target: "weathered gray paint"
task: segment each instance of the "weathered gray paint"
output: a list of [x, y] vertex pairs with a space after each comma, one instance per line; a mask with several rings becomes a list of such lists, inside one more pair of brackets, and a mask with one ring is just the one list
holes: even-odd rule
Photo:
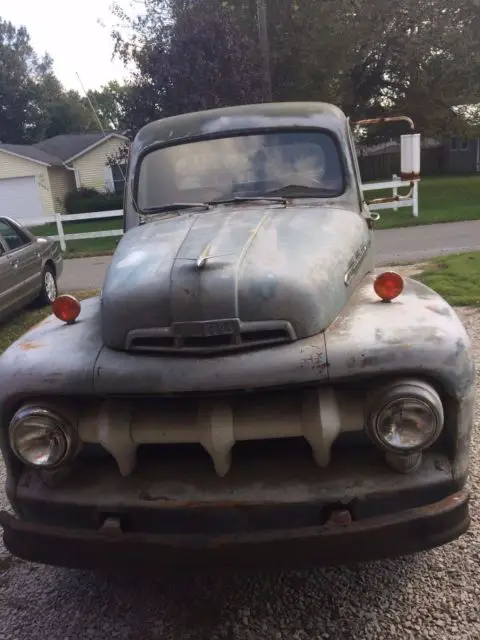
[[100, 331], [100, 299], [96, 297], [83, 301], [81, 315], [75, 324], [68, 325], [51, 315], [36, 325], [9, 347], [0, 358], [0, 408], [7, 410], [21, 398], [42, 394], [58, 396], [69, 394], [76, 394], [80, 395], [93, 393], [93, 374], [95, 362], [102, 345]]
[[142, 354], [129, 354], [103, 347], [100, 335], [100, 303], [98, 297], [83, 301], [81, 315], [75, 324], [67, 325], [50, 315], [15, 342], [0, 358], [0, 405], [4, 409], [24, 397], [46, 394], [83, 395], [182, 393], [267, 387], [325, 380], [338, 381], [362, 375], [395, 374], [414, 370], [438, 380], [451, 396], [460, 399], [471, 392], [475, 369], [469, 338], [453, 309], [435, 292], [415, 281], [407, 278], [404, 293], [390, 304], [381, 303], [372, 291], [375, 272], [366, 277], [348, 305], [326, 332], [279, 347], [207, 358], [167, 356], [147, 357]]
[[[362, 252], [371, 243], [371, 233], [364, 218], [357, 213], [335, 206], [335, 201], [323, 203], [297, 200], [296, 204], [256, 206], [222, 206], [207, 212], [191, 213], [155, 220], [127, 233], [120, 243], [107, 273], [102, 293], [102, 332], [104, 345], [114, 349], [125, 349], [129, 331], [143, 329], [167, 329], [178, 323], [193, 323], [225, 319], [238, 319], [242, 322], [282, 321], [289, 323], [298, 339], [317, 334], [330, 324], [344, 306], [362, 275], [372, 266], [368, 251]], [[208, 246], [209, 257], [202, 268], [197, 268], [197, 261]], [[356, 267], [347, 287], [344, 280], [349, 267]], [[353, 265], [352, 258], [358, 251], [363, 260]]]
[[96, 366], [95, 389], [99, 394], [125, 393], [142, 394], [204, 392], [284, 385], [325, 380], [339, 381], [371, 375], [399, 374], [415, 371], [438, 380], [451, 396], [461, 399], [471, 391], [474, 375], [474, 363], [468, 335], [452, 308], [434, 291], [408, 278], [403, 294], [389, 305], [381, 302], [373, 291], [373, 281], [377, 271], [366, 276], [349, 304], [327, 330], [314, 336], [275, 348], [230, 354], [215, 358], [179, 357], [175, 355], [145, 358], [143, 354], [127, 354], [105, 348], [100, 353]]
[[[317, 126], [331, 130], [339, 139], [348, 173], [347, 190], [340, 198], [306, 201], [294, 200], [282, 205], [247, 203], [153, 219], [140, 228], [128, 189], [126, 207], [128, 232], [121, 241], [108, 272], [101, 298], [84, 301], [79, 319], [69, 327], [51, 316], [16, 341], [0, 358], [0, 447], [7, 466], [7, 494], [19, 514], [29, 497], [45, 493], [43, 482], [23, 483], [29, 475], [8, 448], [9, 417], [22, 402], [37, 399], [68, 403], [72, 413], [106, 401], [117, 410], [110, 413], [108, 442], [112, 448], [131, 438], [123, 420], [114, 420], [122, 406], [146, 396], [161, 398], [178, 394], [187, 403], [193, 393], [208, 401], [209, 394], [267, 390], [308, 386], [321, 391], [336, 390], [345, 410], [360, 421], [364, 417], [341, 383], [350, 382], [357, 395], [367, 394], [392, 377], [413, 376], [429, 380], [437, 387], [446, 408], [445, 434], [451, 445], [447, 453], [428, 452], [421, 468], [405, 482], [389, 468], [375, 487], [376, 495], [397, 497], [399, 485], [411, 482], [420, 490], [421, 478], [436, 491], [452, 478], [452, 486], [463, 486], [467, 470], [475, 384], [475, 368], [469, 337], [452, 308], [431, 289], [406, 278], [404, 292], [390, 304], [381, 303], [373, 292], [373, 247], [368, 245], [371, 233], [358, 197], [358, 177], [349, 145], [347, 121], [341, 112], [326, 105], [259, 105], [183, 116], [145, 126], [133, 143], [130, 161], [129, 190], [139, 153], [155, 144], [187, 139], [210, 132], [282, 126]], [[232, 318], [248, 322], [284, 323], [293, 329], [290, 343], [212, 356], [128, 353], [125, 349], [128, 331], [146, 329], [170, 329], [175, 322], [193, 325]], [[349, 499], [363, 503], [365, 484], [373, 484], [361, 455], [350, 469], [352, 475], [333, 472], [333, 494], [341, 499], [349, 485]], [[207, 416], [207, 427], [222, 432], [222, 416]], [[126, 492], [115, 490], [113, 504], [121, 504], [133, 486]], [[196, 262], [208, 246], [212, 249], [205, 264], [199, 268]], [[166, 478], [166, 500], [177, 495]], [[87, 497], [76, 494], [72, 509]], [[298, 501], [297, 483], [288, 486]], [[258, 410], [252, 396], [252, 412]], [[314, 406], [318, 414], [326, 408]], [[328, 419], [341, 415], [332, 411]], [[316, 490], [313, 482], [306, 491]]]

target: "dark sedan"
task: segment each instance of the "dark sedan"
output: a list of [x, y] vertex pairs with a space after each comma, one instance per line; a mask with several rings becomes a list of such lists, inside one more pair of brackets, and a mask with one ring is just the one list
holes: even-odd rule
[[10, 218], [0, 216], [0, 321], [30, 303], [36, 300], [43, 305], [51, 304], [57, 296], [57, 279], [61, 274], [63, 266], [63, 259], [58, 245], [50, 239], [37, 237], [24, 227]]

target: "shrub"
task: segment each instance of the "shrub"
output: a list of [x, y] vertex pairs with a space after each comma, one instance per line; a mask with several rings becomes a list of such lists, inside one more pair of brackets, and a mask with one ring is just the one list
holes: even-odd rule
[[91, 188], [81, 188], [72, 191], [67, 194], [65, 198], [65, 209], [68, 214], [74, 214], [123, 209], [123, 194], [103, 193]]

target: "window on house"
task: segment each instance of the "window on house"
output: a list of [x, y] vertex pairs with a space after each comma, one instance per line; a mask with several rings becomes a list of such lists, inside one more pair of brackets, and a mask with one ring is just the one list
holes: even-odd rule
[[126, 162], [121, 164], [111, 166], [112, 174], [114, 189], [115, 193], [121, 195], [124, 193], [125, 184], [126, 168]]
[[456, 137], [452, 137], [451, 140], [451, 150], [455, 151], [456, 149], [457, 151], [457, 139]]
[[467, 150], [469, 145], [467, 139], [462, 139], [461, 144], [461, 150]]

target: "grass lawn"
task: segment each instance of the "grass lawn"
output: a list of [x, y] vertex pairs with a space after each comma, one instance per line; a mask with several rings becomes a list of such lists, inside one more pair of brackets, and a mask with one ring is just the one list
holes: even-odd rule
[[[420, 181], [419, 190], [419, 214], [417, 218], [413, 217], [411, 208], [406, 208], [395, 211], [391, 210], [379, 211], [380, 219], [374, 228], [381, 229], [419, 225], [480, 219], [480, 175], [476, 176], [446, 177], [425, 178]], [[390, 191], [368, 191], [365, 195], [369, 198], [382, 197], [388, 195]], [[405, 188], [400, 191], [405, 194]]]
[[[445, 177], [423, 178], [419, 187], [419, 217], [414, 219], [410, 207], [396, 211], [379, 211], [380, 219], [376, 224], [376, 229], [382, 229], [447, 222], [474, 220], [480, 219], [480, 176]], [[67, 241], [67, 250], [64, 254], [65, 258], [82, 257], [112, 254], [120, 237], [107, 237], [81, 240]], [[123, 222], [121, 218], [115, 218], [95, 221], [64, 223], [65, 234], [108, 230], [122, 228]], [[57, 235], [56, 224], [47, 224], [31, 228], [36, 235]], [[367, 197], [371, 199], [389, 195], [390, 191], [366, 191]]]
[[[32, 306], [18, 313], [8, 321], [0, 325], [0, 355], [16, 340], [32, 327], [41, 321], [51, 313], [51, 307], [36, 308]], [[90, 291], [76, 292], [74, 296], [81, 300], [97, 295], [99, 291], [94, 290]]]
[[480, 306], [480, 252], [471, 252], [467, 253], [457, 254], [442, 257], [431, 261], [431, 266], [421, 273], [413, 277], [435, 290], [451, 304], [458, 306]]

